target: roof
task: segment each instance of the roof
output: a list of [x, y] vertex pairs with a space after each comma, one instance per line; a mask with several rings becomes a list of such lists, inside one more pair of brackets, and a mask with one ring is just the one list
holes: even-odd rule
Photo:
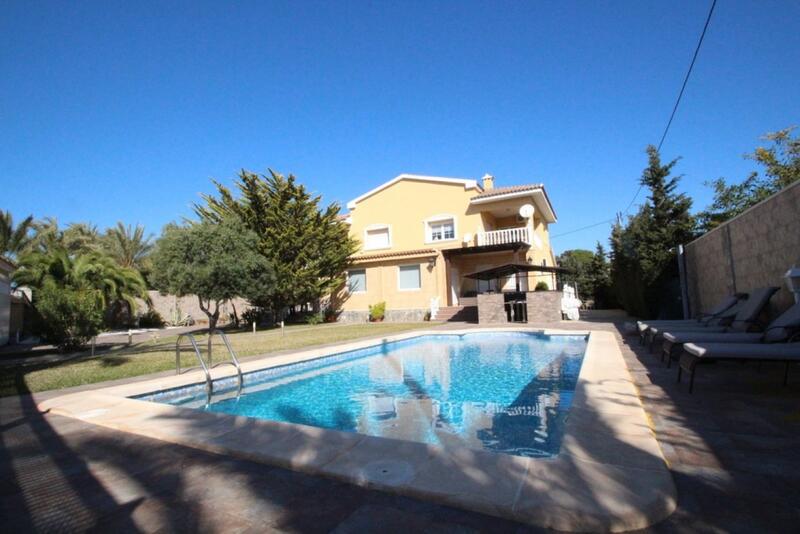
[[477, 253], [482, 253], [506, 251], [508, 250], [515, 251], [525, 248], [529, 248], [530, 245], [521, 241], [507, 243], [490, 245], [480, 245], [443, 249], [442, 252], [445, 257], [449, 257]]
[[8, 272], [15, 270], [17, 266], [16, 263], [9, 259], [4, 256], [0, 255], [0, 268], [5, 270]]
[[465, 190], [470, 189], [482, 190], [477, 181], [473, 179], [454, 178], [408, 174], [401, 174], [396, 177], [386, 182], [371, 190], [352, 200], [347, 203], [347, 208], [351, 210], [355, 208], [357, 203], [391, 186], [400, 181], [405, 180], [421, 181], [439, 183], [454, 184], [463, 185]]
[[539, 210], [543, 212], [545, 219], [548, 223], [552, 223], [557, 222], [557, 217], [545, 189], [543, 184], [525, 184], [520, 185], [495, 188], [484, 191], [470, 200], [470, 204], [478, 204], [504, 200], [529, 196], [533, 197], [538, 205]]
[[419, 256], [429, 256], [438, 254], [438, 251], [434, 249], [413, 249], [415, 250], [397, 251], [391, 251], [379, 253], [356, 256], [352, 258], [354, 262], [371, 261], [383, 259], [388, 259], [408, 257]]
[[551, 266], [544, 266], [515, 263], [511, 263], [465, 275], [466, 278], [485, 280], [501, 278], [523, 272], [567, 273], [572, 273], [569, 269]]
[[543, 188], [543, 184], [524, 184], [522, 185], [518, 185], [489, 189], [474, 197], [471, 200], [486, 198], [506, 194], [527, 191], [531, 191]]

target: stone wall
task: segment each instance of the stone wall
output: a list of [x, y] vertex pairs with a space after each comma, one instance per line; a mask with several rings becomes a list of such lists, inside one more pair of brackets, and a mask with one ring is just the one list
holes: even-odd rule
[[[198, 324], [207, 324], [208, 320], [206, 314], [201, 310], [196, 296], [177, 297], [173, 295], [163, 295], [156, 291], [148, 291], [151, 302], [151, 308], [158, 312], [164, 321], [173, 322], [190, 314]], [[220, 315], [219, 324], [223, 325], [229, 322], [228, 316], [233, 312], [233, 307], [229, 301], [220, 305]], [[250, 307], [249, 303], [243, 299], [233, 299], [236, 310], [240, 317], [243, 312]], [[138, 312], [141, 313], [147, 310], [147, 305], [139, 301]]]
[[562, 291], [537, 291], [526, 293], [528, 323], [549, 322], [556, 322], [560, 321], [562, 317], [561, 313]]
[[772, 299], [769, 314], [773, 317], [793, 304], [793, 296], [788, 290], [783, 275], [795, 264], [800, 265], [800, 181], [760, 203], [685, 246], [685, 252], [690, 309], [693, 316], [711, 308], [725, 296], [737, 292], [749, 292], [756, 288], [766, 286], [780, 286], [780, 290]]
[[505, 308], [504, 295], [501, 293], [482, 293], [477, 295], [478, 319], [479, 324], [507, 324], [508, 322]]

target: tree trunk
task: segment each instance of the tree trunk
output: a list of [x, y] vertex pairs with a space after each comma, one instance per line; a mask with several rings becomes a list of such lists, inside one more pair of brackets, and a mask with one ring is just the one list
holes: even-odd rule
[[233, 314], [234, 324], [237, 329], [240, 325], [240, 322], [235, 305], [235, 303], [233, 299], [231, 299], [230, 302], [233, 310]]
[[219, 317], [219, 309], [220, 301], [215, 301], [215, 307], [213, 313], [211, 310], [211, 301], [209, 298], [207, 306], [204, 302], [202, 298], [198, 296], [199, 304], [202, 311], [207, 315], [209, 327], [208, 328], [207, 357], [209, 368], [212, 364], [212, 342], [213, 332], [216, 327]]

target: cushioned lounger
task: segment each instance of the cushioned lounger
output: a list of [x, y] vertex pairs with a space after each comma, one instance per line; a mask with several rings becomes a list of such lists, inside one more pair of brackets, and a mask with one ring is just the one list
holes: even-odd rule
[[800, 328], [800, 302], [789, 308], [769, 324], [763, 333], [720, 333], [698, 332], [665, 332], [662, 348], [662, 362], [666, 356], [669, 366], [673, 357], [680, 354], [680, 350], [685, 343], [774, 343], [787, 342]]
[[787, 382], [790, 363], [800, 362], [800, 342], [786, 343], [754, 344], [748, 343], [744, 344], [734, 343], [698, 343], [684, 343], [684, 351], [680, 359], [678, 377], [680, 382], [682, 370], [685, 370], [690, 373], [690, 384], [689, 391], [692, 392], [695, 372], [697, 365], [703, 361], [718, 360], [754, 361], [763, 362], [782, 362], [786, 364], [784, 379], [784, 386]]
[[724, 298], [718, 305], [708, 312], [702, 314], [696, 319], [655, 320], [641, 321], [637, 321], [637, 327], [642, 344], [645, 340], [645, 333], [650, 326], [665, 325], [693, 325], [706, 324], [714, 318], [722, 314], [740, 301], [747, 298], [747, 294], [738, 293]]
[[[714, 324], [685, 327], [678, 326], [658, 327], [649, 327], [648, 332], [651, 350], [656, 340], [662, 337], [665, 331], [674, 332], [694, 331], [711, 332], [746, 332], [755, 325], [759, 316], [772, 296], [779, 288], [774, 286], [755, 289], [747, 300], [741, 301], [727, 311], [718, 319], [713, 319], [712, 323], [718, 322], [721, 324]], [[735, 309], [736, 313], [728, 325], [729, 313]]]

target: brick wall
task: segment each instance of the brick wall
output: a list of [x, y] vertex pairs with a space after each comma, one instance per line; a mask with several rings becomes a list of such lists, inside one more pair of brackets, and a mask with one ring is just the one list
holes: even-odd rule
[[793, 304], [793, 296], [788, 290], [783, 274], [795, 264], [800, 265], [800, 181], [758, 204], [747, 211], [690, 243], [685, 248], [690, 309], [693, 315], [711, 308], [725, 296], [735, 292], [747, 292], [762, 286], [778, 286], [782, 289], [772, 299], [769, 313], [773, 317]]

